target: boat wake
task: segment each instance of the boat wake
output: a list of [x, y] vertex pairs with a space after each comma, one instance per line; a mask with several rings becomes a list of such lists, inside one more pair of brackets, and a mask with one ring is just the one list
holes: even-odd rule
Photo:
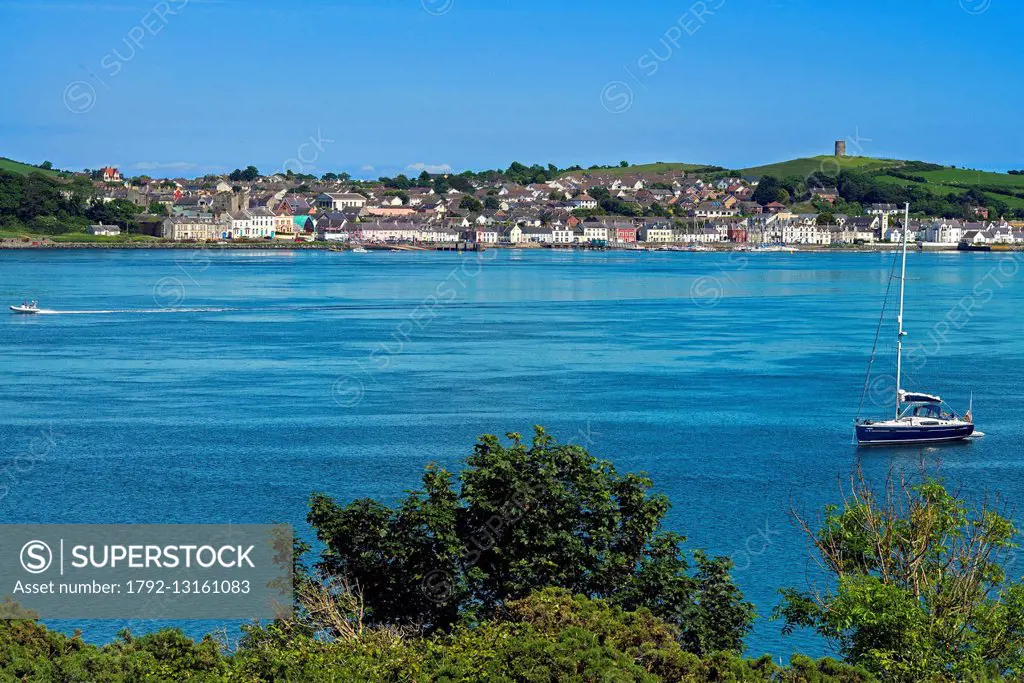
[[91, 310], [69, 310], [39, 309], [35, 315], [99, 315], [122, 314], [147, 314], [170, 313], [212, 313], [244, 310], [236, 308], [192, 307], [190, 308], [166, 308], [144, 309], [113, 309]]
[[[72, 310], [68, 309], [34, 309], [32, 316], [89, 315], [201, 314], [222, 313], [256, 314], [267, 313], [297, 313], [343, 311], [353, 311], [402, 310], [410, 306], [415, 307], [419, 302], [392, 302], [370, 303], [291, 305], [244, 307], [209, 306], [179, 307], [99, 309]], [[477, 308], [499, 308], [502, 304], [486, 303], [470, 303], [461, 301], [454, 301], [447, 305], [470, 306]]]

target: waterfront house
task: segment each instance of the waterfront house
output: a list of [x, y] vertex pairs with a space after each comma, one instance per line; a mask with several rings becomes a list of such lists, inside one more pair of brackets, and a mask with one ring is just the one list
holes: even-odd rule
[[420, 237], [420, 227], [412, 222], [368, 222], [356, 224], [351, 233], [353, 239], [368, 242], [408, 242], [417, 241]]
[[540, 226], [526, 225], [521, 228], [522, 237], [524, 241], [545, 244], [550, 244], [554, 243], [554, 235], [551, 226]]
[[668, 243], [673, 241], [673, 231], [671, 225], [666, 222], [657, 221], [659, 222], [646, 222], [641, 225], [638, 232], [639, 240], [646, 243]]
[[100, 236], [114, 236], [122, 234], [119, 225], [105, 225], [101, 223], [97, 225], [90, 225], [87, 230], [88, 234]]
[[178, 216], [163, 219], [161, 226], [161, 236], [165, 239], [176, 241], [204, 241], [221, 239], [227, 236], [228, 225], [226, 221], [211, 218]]
[[727, 229], [727, 238], [729, 242], [738, 243], [746, 243], [748, 240], [748, 232], [744, 222], [730, 225]]
[[968, 230], [964, 232], [961, 242], [967, 244], [976, 245], [991, 244], [990, 237], [984, 230]]
[[559, 224], [549, 226], [552, 231], [552, 239], [554, 244], [573, 244], [575, 241], [574, 228], [564, 225]]
[[709, 224], [701, 227], [694, 233], [689, 236], [690, 241], [694, 243], [707, 244], [720, 243], [725, 241], [728, 233], [714, 225]]
[[[612, 241], [609, 232], [609, 227], [602, 223], [592, 223], [584, 222], [580, 224], [582, 231], [582, 239], [584, 242], [601, 241], [608, 242]], [[571, 226], [575, 228], [577, 226]]]
[[509, 227], [502, 228], [499, 234], [499, 243], [517, 245], [524, 241], [523, 230], [519, 225], [513, 225]]
[[951, 245], [955, 245], [959, 243], [963, 237], [964, 233], [964, 227], [960, 220], [938, 219], [925, 225], [925, 231], [924, 242], [932, 244]]
[[459, 231], [441, 226], [436, 224], [427, 223], [420, 226], [419, 231], [419, 241], [430, 243], [453, 243], [459, 241]]

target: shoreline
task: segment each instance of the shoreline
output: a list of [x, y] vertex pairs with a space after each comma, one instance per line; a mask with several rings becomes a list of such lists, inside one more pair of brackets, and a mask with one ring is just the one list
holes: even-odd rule
[[[270, 241], [266, 242], [218, 242], [214, 243], [129, 241], [64, 242], [44, 241], [49, 238], [9, 238], [0, 238], [0, 251], [97, 249], [104, 250], [201, 250], [212, 249], [235, 250], [277, 250], [350, 251], [358, 246], [373, 251], [432, 252], [458, 252], [473, 253], [475, 249], [455, 249], [450, 245], [427, 245], [403, 243], [389, 244], [374, 244]], [[680, 244], [654, 244], [642, 247], [632, 247], [613, 245], [598, 247], [587, 245], [553, 245], [530, 243], [526, 244], [486, 244], [483, 249], [506, 249], [564, 251], [659, 252], [690, 253], [873, 253], [899, 251], [901, 245], [888, 243], [877, 243], [842, 246], [791, 244], [782, 245], [782, 249], [760, 250], [748, 244], [719, 243], [702, 245], [696, 250]], [[1024, 251], [1024, 245], [1001, 245], [978, 245], [985, 248], [962, 249], [956, 245], [913, 245], [912, 250], [920, 252], [940, 252], [993, 253]]]
[[[400, 245], [374, 248], [368, 245], [361, 245], [372, 251], [471, 253], [492, 249], [505, 250], [605, 252], [684, 253], [740, 253], [751, 254], [784, 253], [788, 254], [841, 253], [887, 253], [901, 250], [898, 246], [889, 244], [873, 246], [833, 247], [798, 245], [786, 245], [783, 250], [760, 250], [747, 247], [714, 247], [698, 250], [686, 249], [642, 248], [638, 249], [617, 247], [594, 248], [561, 246], [555, 247], [515, 245], [488, 245], [482, 250], [462, 250]], [[178, 243], [155, 244], [135, 243], [51, 243], [20, 246], [16, 245], [0, 244], [0, 251], [97, 250], [200, 250], [327, 251], [350, 252], [354, 247], [339, 248], [321, 244], [258, 244], [212, 244]], [[950, 247], [912, 248], [912, 251], [932, 253], [1003, 253], [1024, 251], [1024, 246], [1013, 245], [1006, 248], [994, 249], [973, 249], [967, 250]]]

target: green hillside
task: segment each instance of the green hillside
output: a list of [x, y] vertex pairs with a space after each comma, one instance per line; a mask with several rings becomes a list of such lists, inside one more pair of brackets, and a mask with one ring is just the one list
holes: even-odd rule
[[[975, 191], [975, 197], [988, 197], [988, 207], [1024, 216], [1024, 175], [1001, 173], [949, 167], [926, 162], [854, 156], [840, 158], [822, 155], [745, 168], [738, 171], [746, 177], [754, 179], [771, 176], [785, 182], [803, 184], [803, 180], [816, 173], [833, 177], [840, 171], [855, 172], [867, 177], [876, 185], [915, 189], [919, 192], [910, 202], [922, 211], [950, 211], [952, 205], [964, 203], [963, 196], [969, 190]], [[604, 170], [600, 172], [621, 175], [643, 172], [700, 172], [709, 168], [692, 164], [674, 163], [656, 163]], [[929, 194], [938, 204], [926, 199]]]
[[798, 159], [743, 169], [744, 176], [759, 178], [766, 175], [782, 178], [795, 176], [803, 178], [815, 172], [820, 172], [831, 175], [835, 174], [838, 169], [865, 172], [877, 171], [889, 168], [897, 168], [905, 163], [904, 161], [851, 156], [839, 158], [832, 156], [822, 156]]
[[0, 170], [6, 171], [23, 175], [33, 172], [38, 172], [52, 176], [61, 176], [60, 172], [52, 170], [47, 170], [28, 164], [12, 160], [4, 157], [0, 157]]

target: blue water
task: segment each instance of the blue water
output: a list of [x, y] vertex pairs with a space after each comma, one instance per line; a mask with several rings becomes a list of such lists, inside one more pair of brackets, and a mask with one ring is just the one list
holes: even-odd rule
[[[391, 502], [417, 485], [424, 464], [433, 460], [455, 469], [482, 432], [528, 431], [539, 422], [564, 441], [580, 442], [624, 471], [647, 471], [673, 504], [666, 526], [689, 536], [689, 546], [734, 557], [737, 580], [762, 616], [748, 642], [751, 653], [825, 652], [812, 633], [786, 637], [767, 618], [782, 586], [803, 587], [818, 574], [788, 513], [792, 504], [812, 512], [838, 499], [838, 482], [858, 463], [852, 432], [892, 254], [758, 254], [489, 251], [481, 255], [256, 251], [83, 251], [0, 251], [0, 302], [37, 298], [43, 308], [81, 312], [0, 317], [0, 438], [8, 489], [0, 504], [3, 521], [25, 523], [293, 523], [303, 534], [307, 496], [322, 490], [342, 500], [368, 496]], [[971, 496], [998, 490], [1011, 502], [1024, 494], [1020, 452], [1024, 431], [1018, 413], [1022, 398], [1024, 276], [1015, 257], [995, 254], [910, 254], [906, 322], [913, 350], [912, 387], [940, 393], [963, 410], [973, 390], [976, 419], [987, 437], [971, 444], [943, 448], [872, 451], [859, 455], [869, 476], [883, 476], [892, 463], [913, 468], [922, 456], [935, 462]], [[124, 623], [88, 622], [85, 636], [105, 641]]]

